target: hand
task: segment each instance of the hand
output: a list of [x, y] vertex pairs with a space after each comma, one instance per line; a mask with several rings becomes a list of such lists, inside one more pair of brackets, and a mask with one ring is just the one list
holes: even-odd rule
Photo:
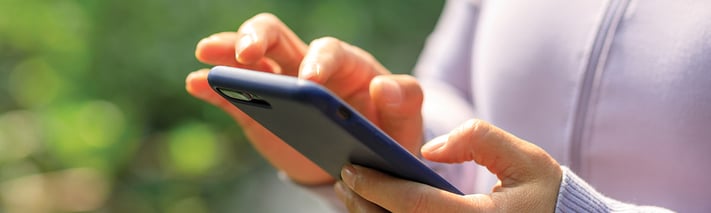
[[[277, 18], [270, 14], [260, 14], [244, 22], [237, 32], [224, 32], [215, 34], [200, 41], [196, 49], [196, 57], [201, 61], [208, 64], [238, 67], [293, 76], [310, 80], [325, 86], [344, 100], [412, 152], [418, 154], [422, 139], [422, 119], [420, 114], [422, 98], [422, 93], [418, 83], [412, 77], [400, 75], [392, 75], [367, 52], [334, 38], [321, 38], [313, 41], [308, 46]], [[230, 114], [242, 127], [246, 136], [258, 151], [273, 165], [284, 172], [294, 181], [303, 184], [317, 184], [332, 183], [334, 179], [270, 132], [221, 97], [210, 88], [206, 79], [208, 70], [204, 69], [191, 73], [186, 80], [186, 89], [192, 95], [217, 106]]]
[[458, 195], [422, 184], [395, 178], [379, 172], [363, 167], [351, 165], [344, 167], [341, 174], [344, 181], [336, 183], [335, 187], [340, 199], [344, 201], [350, 212], [383, 212], [387, 210], [393, 212], [554, 212], [559, 187], [562, 176], [562, 172], [557, 162], [542, 149], [483, 121], [469, 121], [447, 135], [439, 137], [422, 147], [422, 156], [432, 161], [448, 163], [457, 163], [472, 161], [484, 166], [499, 178], [499, 182], [489, 194]]

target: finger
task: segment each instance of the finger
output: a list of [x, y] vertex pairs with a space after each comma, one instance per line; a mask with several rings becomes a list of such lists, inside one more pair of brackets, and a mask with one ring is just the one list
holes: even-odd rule
[[390, 73], [369, 54], [361, 49], [331, 37], [325, 37], [312, 41], [301, 65], [299, 78], [306, 79], [322, 84], [341, 97], [347, 98], [359, 91], [367, 91], [370, 80], [375, 76]]
[[[363, 198], [380, 206], [392, 212], [462, 212], [467, 206], [473, 203], [460, 196], [422, 184], [395, 178], [368, 168], [353, 165], [349, 165], [343, 168], [341, 173], [343, 181], [348, 187]], [[489, 205], [490, 203], [481, 202], [476, 205]]]
[[433, 161], [451, 163], [463, 162], [472, 160], [481, 165], [485, 166], [488, 170], [497, 175], [505, 187], [515, 183], [524, 182], [538, 177], [556, 173], [559, 169], [555, 160], [540, 148], [514, 136], [486, 122], [478, 120], [471, 120], [454, 130], [447, 136], [440, 136], [424, 146], [421, 150], [423, 157]]
[[237, 62], [250, 65], [257, 63], [263, 58], [267, 57], [275, 61], [281, 68], [282, 73], [287, 75], [296, 76], [301, 62], [306, 52], [307, 47], [305, 43], [279, 19], [274, 15], [267, 13], [263, 13], [257, 15], [243, 23], [238, 30], [236, 40], [233, 44], [235, 48], [235, 57]]
[[371, 81], [370, 88], [370, 94], [376, 108], [378, 108], [378, 119], [381, 129], [406, 148], [412, 153], [419, 156], [422, 143], [422, 118], [421, 113], [423, 94], [421, 89], [417, 81], [414, 77], [407, 75], [381, 75], [376, 77]]
[[274, 72], [279, 69], [277, 65], [265, 58], [265, 59], [253, 64], [241, 64], [236, 61], [235, 56], [235, 46], [238, 36], [237, 32], [223, 32], [214, 34], [198, 42], [195, 53], [196, 58], [201, 62], [213, 65], [219, 65], [237, 67], [270, 72]]
[[199, 41], [196, 48], [195, 55], [198, 60], [204, 63], [216, 65], [223, 65], [228, 66], [239, 65], [235, 59], [235, 53], [234, 44], [238, 36], [236, 32], [221, 32], [212, 35]]
[[230, 102], [223, 98], [212, 89], [209, 84], [207, 80], [207, 76], [209, 72], [209, 69], [202, 69], [197, 71], [190, 73], [186, 79], [186, 89], [189, 93], [195, 97], [212, 104], [220, 108], [225, 111], [230, 115], [242, 125], [248, 125], [253, 122], [249, 117], [234, 106]]
[[370, 85], [370, 81], [377, 75], [389, 73], [388, 71], [374, 59], [371, 55], [360, 49], [334, 38], [327, 37], [314, 40], [309, 46], [309, 49], [301, 65], [298, 78], [310, 80], [323, 85], [353, 107], [376, 125], [379, 125], [374, 104], [373, 104], [368, 90]]
[[343, 182], [339, 181], [334, 185], [334, 189], [336, 192], [337, 196], [345, 205], [349, 212], [367, 212], [371, 213], [382, 212], [387, 212], [386, 210], [364, 199], [355, 193], [346, 186]]

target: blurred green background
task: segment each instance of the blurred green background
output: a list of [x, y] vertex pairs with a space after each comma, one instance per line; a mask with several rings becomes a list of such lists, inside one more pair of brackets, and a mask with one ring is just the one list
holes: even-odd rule
[[427, 35], [432, 29], [442, 7], [443, 1], [413, 0], [382, 1], [250, 0], [125, 0], [121, 1], [73, 0], [0, 0], [0, 212], [262, 212], [305, 209], [302, 202], [281, 202], [302, 192], [282, 192], [289, 185], [275, 181], [261, 181], [265, 177], [275, 180], [275, 173], [244, 139], [240, 129], [230, 118], [216, 108], [191, 97], [184, 91], [184, 77], [191, 71], [206, 67], [194, 59], [194, 48], [197, 41], [215, 32], [236, 30], [241, 22], [260, 12], [271, 12], [277, 15], [306, 42], [322, 36], [334, 36], [368, 50], [395, 73], [409, 73]]

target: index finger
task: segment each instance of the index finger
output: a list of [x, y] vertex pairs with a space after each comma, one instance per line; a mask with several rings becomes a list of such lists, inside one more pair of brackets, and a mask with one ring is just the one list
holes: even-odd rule
[[203, 39], [197, 44], [195, 55], [198, 60], [204, 63], [215, 65], [227, 66], [243, 68], [268, 72], [276, 72], [279, 70], [278, 66], [272, 65], [275, 63], [268, 60], [262, 60], [256, 63], [250, 64], [248, 65], [239, 63], [235, 58], [235, 43], [239, 35], [235, 32], [220, 32]]
[[[302, 60], [307, 48], [306, 44], [302, 41], [283, 23], [276, 16], [266, 13], [262, 13], [244, 22], [237, 32], [224, 32], [215, 34], [201, 40], [197, 45], [195, 54], [197, 59], [208, 64], [248, 68], [266, 71], [280, 71], [284, 74], [295, 76], [298, 71], [298, 67]], [[272, 64], [279, 65], [273, 68]]]
[[291, 30], [280, 20], [274, 15], [267, 13], [262, 13], [246, 21], [238, 30], [238, 37], [235, 44], [235, 57], [238, 62], [244, 64], [253, 64], [259, 62], [262, 58], [267, 57], [273, 60], [280, 65], [282, 72], [287, 75], [296, 76], [298, 72], [299, 66], [307, 50], [307, 45]]

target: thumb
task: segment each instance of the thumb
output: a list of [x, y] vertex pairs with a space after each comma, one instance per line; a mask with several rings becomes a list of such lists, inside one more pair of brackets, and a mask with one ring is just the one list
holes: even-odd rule
[[422, 118], [421, 113], [423, 94], [421, 89], [417, 81], [414, 77], [407, 75], [378, 75], [370, 82], [370, 95], [377, 111], [377, 122], [383, 131], [384, 131], [404, 147], [414, 154], [419, 156], [419, 148], [422, 143]]
[[486, 122], [478, 120], [470, 120], [448, 134], [437, 138], [422, 147], [422, 155], [429, 160], [448, 163], [457, 163], [467, 161], [473, 161], [485, 167], [499, 178], [504, 186], [541, 177], [545, 177], [559, 173], [559, 164], [542, 149]]

